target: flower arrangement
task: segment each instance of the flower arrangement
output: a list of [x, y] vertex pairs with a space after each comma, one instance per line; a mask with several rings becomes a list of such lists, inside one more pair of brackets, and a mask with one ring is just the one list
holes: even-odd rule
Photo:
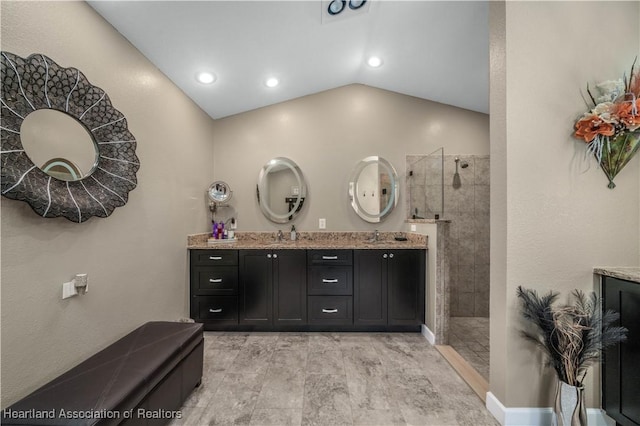
[[610, 310], [602, 312], [601, 299], [593, 291], [587, 296], [579, 290], [572, 291], [573, 303], [557, 306], [553, 306], [559, 294], [553, 290], [540, 297], [536, 291], [518, 286], [517, 295], [521, 302], [521, 310], [523, 317], [535, 325], [535, 331], [522, 331], [522, 336], [540, 346], [547, 355], [549, 365], [553, 367], [561, 381], [573, 386], [580, 387], [590, 365], [598, 359], [603, 349], [626, 340], [627, 328], [611, 325], [619, 318], [619, 314]]
[[609, 188], [614, 188], [613, 179], [631, 159], [640, 147], [640, 71], [634, 71], [636, 61], [634, 62], [628, 79], [625, 74], [621, 79], [602, 82], [596, 85], [600, 95], [596, 99], [587, 83], [587, 92], [594, 106], [576, 122], [574, 136], [587, 142], [587, 153], [593, 154], [609, 180]]

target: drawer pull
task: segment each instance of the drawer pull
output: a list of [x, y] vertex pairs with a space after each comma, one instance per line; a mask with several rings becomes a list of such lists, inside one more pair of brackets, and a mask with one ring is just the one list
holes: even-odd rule
[[212, 313], [220, 313], [224, 310], [221, 308], [215, 309], [211, 309], [210, 307], [209, 312]]
[[222, 257], [220, 256], [210, 256], [209, 259], [212, 260], [219, 261], [217, 260], [222, 260]]
[[337, 279], [322, 279], [322, 282], [325, 283], [337, 283], [340, 281]]
[[338, 313], [338, 309], [327, 309], [323, 308], [322, 311], [324, 313]]
[[212, 283], [222, 283], [223, 281], [223, 279], [221, 278], [217, 278], [213, 279], [209, 279], [209, 282]]
[[338, 258], [338, 256], [324, 256], [323, 254], [322, 259], [325, 260], [337, 260]]

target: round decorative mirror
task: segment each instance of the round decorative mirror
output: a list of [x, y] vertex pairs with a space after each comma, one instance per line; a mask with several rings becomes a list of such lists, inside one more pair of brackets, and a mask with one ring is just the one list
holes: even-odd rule
[[393, 166], [386, 159], [376, 156], [371, 156], [360, 161], [353, 171], [350, 179], [348, 192], [351, 205], [355, 212], [363, 219], [368, 222], [375, 223], [380, 222], [393, 211], [398, 202], [399, 192], [398, 176]]
[[301, 170], [296, 163], [289, 159], [282, 157], [271, 159], [260, 171], [257, 188], [257, 198], [261, 209], [264, 215], [270, 220], [277, 223], [286, 223], [290, 221], [299, 213], [303, 206], [306, 198], [307, 190], [306, 184]]
[[71, 116], [61, 111], [53, 109], [39, 109], [26, 116], [20, 127], [20, 138], [27, 155], [36, 166], [49, 175], [65, 181], [75, 181], [91, 174], [95, 169], [98, 163], [98, 152], [96, 144], [91, 135], [81, 123]]
[[223, 204], [229, 201], [232, 196], [232, 192], [229, 186], [226, 182], [220, 181], [216, 181], [210, 185], [207, 192], [209, 199], [214, 203]]
[[136, 174], [140, 166], [135, 150], [137, 142], [128, 129], [124, 115], [113, 107], [107, 94], [101, 89], [92, 85], [78, 69], [61, 67], [45, 55], [35, 54], [25, 58], [3, 51], [0, 58], [2, 87], [0, 99], [1, 103], [1, 171], [0, 182], [2, 195], [8, 198], [27, 202], [38, 215], [49, 218], [61, 216], [78, 223], [83, 222], [94, 216], [107, 217], [117, 208], [126, 204], [129, 192], [137, 186]]

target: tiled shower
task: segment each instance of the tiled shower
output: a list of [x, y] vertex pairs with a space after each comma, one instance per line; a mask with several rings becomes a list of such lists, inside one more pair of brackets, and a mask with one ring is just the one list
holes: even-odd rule
[[[437, 213], [439, 218], [451, 220], [449, 248], [448, 253], [450, 269], [449, 283], [450, 293], [450, 316], [455, 317], [489, 317], [489, 311], [489, 180], [490, 160], [488, 155], [444, 155], [441, 149], [432, 154], [420, 156], [416, 155], [407, 156], [407, 163], [409, 190], [409, 218], [419, 218], [433, 219]], [[458, 158], [458, 177], [456, 177], [456, 158]]]

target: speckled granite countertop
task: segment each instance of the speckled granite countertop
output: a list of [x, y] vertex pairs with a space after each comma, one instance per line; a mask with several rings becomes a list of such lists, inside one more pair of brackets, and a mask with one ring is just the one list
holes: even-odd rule
[[640, 267], [598, 267], [594, 269], [594, 273], [597, 274], [616, 278], [631, 281], [640, 284]]
[[[292, 242], [288, 232], [284, 233], [284, 239], [281, 243], [276, 242], [276, 232], [236, 232], [236, 242], [222, 242], [226, 240], [218, 240], [210, 245], [207, 241], [210, 235], [206, 233], [187, 236], [187, 249], [194, 249], [426, 249], [428, 240], [426, 235], [410, 233], [402, 233], [380, 232], [379, 242], [370, 242], [373, 232], [299, 232], [297, 240]], [[394, 236], [405, 236], [408, 241], [395, 241]]]

